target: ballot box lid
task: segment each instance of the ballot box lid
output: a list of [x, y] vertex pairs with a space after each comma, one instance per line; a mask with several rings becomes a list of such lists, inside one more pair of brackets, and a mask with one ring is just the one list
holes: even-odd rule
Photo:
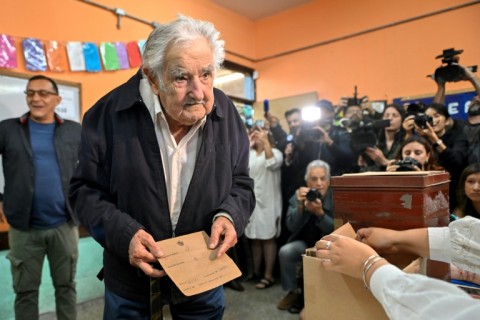
[[346, 187], [379, 188], [424, 188], [446, 183], [450, 183], [450, 174], [444, 171], [410, 171], [406, 172], [369, 172], [350, 174], [345, 174], [341, 176], [331, 177], [331, 185], [333, 189]]

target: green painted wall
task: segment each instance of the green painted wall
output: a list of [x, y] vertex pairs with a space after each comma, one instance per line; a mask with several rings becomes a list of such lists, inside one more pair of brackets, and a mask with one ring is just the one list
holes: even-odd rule
[[[77, 284], [77, 303], [81, 303], [90, 300], [103, 297], [104, 291], [104, 284], [95, 277], [101, 268], [103, 259], [102, 253], [103, 249], [92, 237], [87, 238], [81, 238], [79, 242], [79, 258], [77, 268], [76, 280]], [[14, 300], [15, 296], [13, 291], [9, 260], [6, 257], [8, 251], [0, 251], [0, 320], [14, 320]], [[40, 290], [40, 314], [55, 311], [54, 289], [52, 283], [47, 259], [45, 259]]]

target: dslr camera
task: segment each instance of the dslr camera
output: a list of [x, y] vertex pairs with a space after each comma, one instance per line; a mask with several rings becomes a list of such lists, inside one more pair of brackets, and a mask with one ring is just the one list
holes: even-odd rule
[[421, 168], [421, 164], [416, 160], [415, 159], [410, 157], [406, 157], [405, 159], [396, 161], [394, 164], [398, 166], [399, 166], [396, 171], [399, 172], [412, 171], [416, 171], [415, 166], [419, 168]]
[[355, 151], [362, 152], [368, 147], [373, 147], [377, 145], [377, 131], [386, 127], [390, 126], [390, 120], [386, 119], [384, 120], [375, 120], [367, 122], [361, 121], [354, 121], [350, 120], [345, 123], [346, 127], [351, 131], [351, 146]]
[[321, 192], [314, 188], [312, 188], [307, 192], [306, 197], [307, 200], [312, 202], [318, 199], [322, 200]]
[[[459, 60], [459, 56], [464, 50], [456, 50], [453, 48], [448, 49], [444, 49], [442, 54], [437, 56], [436, 59], [442, 59], [441, 61], [445, 64], [440, 67], [436, 69], [434, 75], [435, 81], [455, 82], [461, 80], [464, 74], [464, 72], [462, 68], [456, 64]], [[466, 68], [470, 69], [473, 73], [477, 71], [477, 66], [471, 66]]]
[[320, 139], [322, 137], [323, 133], [314, 126], [318, 126], [317, 122], [303, 121], [301, 125], [300, 126], [300, 136], [306, 141], [316, 141]]
[[430, 123], [430, 125], [433, 125], [433, 118], [430, 116], [423, 113], [423, 112], [425, 108], [424, 104], [420, 103], [412, 103], [407, 106], [407, 110], [406, 111], [408, 116], [413, 115], [414, 115], [414, 123], [419, 127], [423, 129], [427, 128], [427, 123]]

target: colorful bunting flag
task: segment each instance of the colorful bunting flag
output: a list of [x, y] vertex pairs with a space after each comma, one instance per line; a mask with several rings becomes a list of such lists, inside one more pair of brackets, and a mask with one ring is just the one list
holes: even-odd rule
[[120, 66], [119, 67], [119, 62], [115, 46], [113, 43], [109, 42], [104, 42], [100, 44], [100, 50], [105, 70], [118, 70]]
[[67, 52], [71, 71], [85, 71], [85, 62], [83, 52], [82, 43], [80, 42], [68, 42], [67, 45]]
[[98, 48], [96, 44], [91, 42], [85, 42], [87, 43], [83, 43], [83, 51], [85, 62], [86, 67], [86, 71], [91, 72], [99, 72], [102, 70], [100, 58]]
[[64, 72], [68, 70], [68, 61], [66, 53], [65, 47], [62, 43], [55, 41], [46, 41], [45, 46], [45, 51], [47, 59], [48, 65], [49, 70], [56, 72]]
[[139, 47], [137, 42], [133, 41], [127, 43], [127, 50], [129, 62], [131, 68], [137, 68], [141, 66], [142, 62], [142, 60]]
[[129, 64], [128, 59], [126, 47], [124, 43], [122, 42], [116, 42], [115, 45], [120, 67], [120, 69], [127, 69], [129, 68]]
[[46, 58], [43, 45], [39, 39], [31, 38], [27, 38], [22, 41], [23, 51], [26, 63], [26, 69], [32, 71], [46, 71], [47, 69]]
[[140, 40], [139, 39], [138, 44], [141, 54], [143, 54], [144, 49], [146, 41], [147, 40]]
[[0, 68], [17, 68], [17, 62], [15, 41], [14, 41], [13, 37], [4, 34], [0, 34]]

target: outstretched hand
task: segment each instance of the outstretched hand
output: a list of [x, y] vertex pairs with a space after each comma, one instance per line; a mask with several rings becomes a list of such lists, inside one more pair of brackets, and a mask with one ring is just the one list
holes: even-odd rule
[[222, 216], [218, 216], [215, 220], [212, 226], [210, 240], [209, 248], [212, 249], [219, 247], [217, 258], [221, 257], [221, 256], [237, 243], [237, 234], [233, 224], [230, 220]]
[[130, 242], [129, 249], [129, 261], [131, 265], [136, 267], [140, 269], [148, 276], [157, 278], [162, 277], [166, 275], [165, 271], [156, 269], [151, 265], [158, 263], [158, 258], [162, 257], [164, 253], [157, 245], [152, 236], [143, 229], [139, 229], [132, 238]]

